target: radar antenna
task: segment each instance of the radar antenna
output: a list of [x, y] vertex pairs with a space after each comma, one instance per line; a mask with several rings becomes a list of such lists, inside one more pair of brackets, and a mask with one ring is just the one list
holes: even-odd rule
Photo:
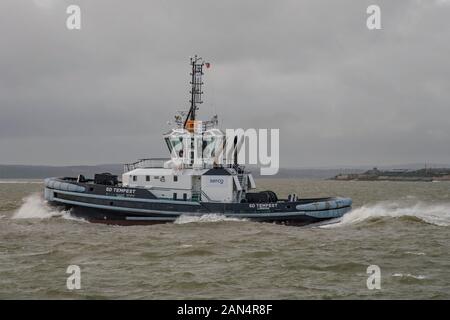
[[191, 78], [191, 88], [190, 92], [191, 96], [190, 103], [190, 108], [188, 113], [185, 119], [183, 127], [186, 128], [189, 120], [195, 121], [196, 117], [196, 110], [198, 110], [198, 105], [202, 103], [202, 93], [203, 95], [202, 87], [203, 83], [202, 78], [203, 74], [203, 68], [204, 64], [208, 69], [210, 64], [204, 62], [202, 58], [196, 55], [190, 58], [190, 62], [192, 69], [191, 74], [190, 72]]

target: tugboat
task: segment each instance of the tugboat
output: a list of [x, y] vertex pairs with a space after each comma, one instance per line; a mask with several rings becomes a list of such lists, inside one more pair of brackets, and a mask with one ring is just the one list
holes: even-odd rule
[[[217, 115], [208, 121], [198, 121], [196, 115], [199, 103], [201, 105], [203, 67], [210, 65], [198, 56], [190, 58], [191, 74], [190, 109], [186, 112], [180, 111], [175, 117], [175, 127], [163, 136], [172, 157], [143, 159], [133, 163], [124, 165], [124, 172], [119, 180], [118, 176], [108, 173], [95, 174], [92, 180], [83, 176], [51, 178], [45, 179], [44, 197], [49, 204], [63, 207], [73, 215], [92, 222], [120, 225], [151, 224], [173, 222], [183, 215], [198, 216], [213, 214], [253, 221], [276, 223], [291, 225], [304, 225], [341, 217], [351, 209], [352, 200], [348, 198], [335, 197], [308, 199], [300, 199], [295, 194], [289, 195], [287, 199], [281, 199], [272, 191], [255, 192], [256, 186], [253, 176], [242, 164], [237, 163], [235, 150], [233, 161], [227, 161], [223, 151], [224, 142], [227, 138], [219, 128]], [[236, 149], [237, 142], [235, 138], [233, 142]]]

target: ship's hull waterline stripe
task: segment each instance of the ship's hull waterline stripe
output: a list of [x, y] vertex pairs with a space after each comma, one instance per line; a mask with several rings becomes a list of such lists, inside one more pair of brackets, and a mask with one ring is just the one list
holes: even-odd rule
[[[333, 218], [343, 216], [341, 212], [349, 210], [351, 208], [347, 207], [333, 210], [329, 210], [328, 215], [324, 216], [320, 216], [322, 212], [291, 212], [257, 213], [217, 213], [228, 217], [257, 218], [266, 218], [281, 219], [287, 217], [291, 218], [293, 217], [308, 216], [318, 218]], [[75, 205], [82, 207], [94, 208], [126, 212], [134, 212], [151, 214], [174, 215], [178, 216], [182, 215], [197, 216], [208, 214], [208, 212], [185, 212], [169, 211], [153, 210], [132, 208], [111, 206], [100, 205], [68, 200], [58, 198], [54, 198], [53, 201], [54, 201], [66, 204]]]
[[[101, 205], [87, 203], [69, 200], [62, 199], [58, 198], [55, 198], [51, 201], [54, 201], [66, 204], [75, 205], [82, 207], [84, 207], [102, 209], [118, 211], [129, 212], [135, 212], [153, 214], [162, 214], [175, 215], [180, 216], [181, 212], [172, 211], [168, 211], [152, 210], [132, 208]], [[195, 215], [193, 214], [197, 215], [206, 214], [204, 213], [187, 213], [185, 214]]]
[[131, 216], [133, 217], [128, 216], [124, 218], [127, 220], [134, 221], [174, 221], [178, 218], [176, 217], [173, 218], [169, 217], [139, 217]]
[[132, 201], [138, 202], [161, 203], [166, 203], [182, 205], [193, 205], [198, 206], [201, 204], [197, 202], [187, 201], [177, 201], [161, 199], [153, 199], [133, 198], [123, 197], [107, 196], [91, 194], [65, 191], [57, 189], [49, 189], [59, 193], [68, 195], [72, 195], [80, 197], [81, 196], [85, 197], [103, 199], [111, 200]]

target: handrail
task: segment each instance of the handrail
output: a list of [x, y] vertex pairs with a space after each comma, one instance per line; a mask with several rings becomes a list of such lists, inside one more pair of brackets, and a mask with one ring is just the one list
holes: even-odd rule
[[[141, 159], [133, 163], [124, 164], [124, 172], [128, 172], [140, 168], [164, 168], [164, 163], [170, 160], [170, 158], [148, 158], [146, 159]], [[233, 168], [239, 171], [239, 173], [243, 173], [245, 167], [241, 165], [236, 166], [235, 164], [223, 164], [219, 167], [228, 168]], [[201, 168], [206, 169], [211, 169], [217, 167], [213, 164], [209, 164], [203, 163]], [[183, 164], [183, 168], [192, 168], [196, 166]]]
[[132, 171], [133, 170], [139, 168], [163, 168], [166, 161], [171, 160], [167, 158], [148, 158], [146, 159], [141, 159], [133, 163], [125, 164], [124, 165], [124, 172]]
[[207, 202], [211, 202], [211, 200], [207, 194], [202, 190], [201, 192], [202, 196], [203, 196], [209, 201]]

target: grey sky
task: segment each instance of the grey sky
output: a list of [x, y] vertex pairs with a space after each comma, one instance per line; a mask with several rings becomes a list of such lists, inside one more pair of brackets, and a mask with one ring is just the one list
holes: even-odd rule
[[[223, 128], [280, 128], [281, 147], [280, 158], [282, 166], [375, 165], [420, 162], [450, 163], [450, 0], [370, 0], [217, 1], [213, 0], [192, 1], [46, 0], [1, 0], [0, 8], [0, 164], [84, 164], [130, 162], [138, 158], [166, 155], [166, 148], [161, 138], [175, 111], [188, 107], [188, 56], [197, 53], [213, 64], [205, 76], [205, 102], [199, 111], [207, 117], [217, 111]], [[366, 7], [371, 4], [381, 5], [383, 30], [369, 31], [366, 27]], [[82, 30], [69, 32], [65, 26], [68, 4], [78, 4], [82, 11]]]

